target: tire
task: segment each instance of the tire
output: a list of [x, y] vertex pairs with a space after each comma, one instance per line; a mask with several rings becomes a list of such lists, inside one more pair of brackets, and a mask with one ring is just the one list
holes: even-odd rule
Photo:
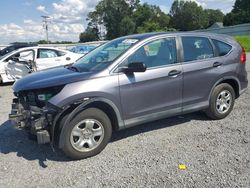
[[212, 119], [217, 120], [222, 119], [229, 115], [233, 108], [235, 100], [235, 92], [231, 85], [230, 85], [226, 83], [222, 83], [222, 84], [216, 86], [213, 91], [211, 95], [209, 103], [209, 107], [206, 111], [206, 115]]
[[111, 137], [112, 133], [112, 129], [111, 122], [107, 115], [102, 111], [96, 108], [90, 108], [81, 112], [72, 119], [69, 124], [64, 126], [64, 131], [62, 131], [62, 138], [64, 138], [63, 142], [62, 147], [63, 152], [69, 157], [73, 159], [82, 159], [94, 156], [101, 152], [105, 148], [109, 141]]

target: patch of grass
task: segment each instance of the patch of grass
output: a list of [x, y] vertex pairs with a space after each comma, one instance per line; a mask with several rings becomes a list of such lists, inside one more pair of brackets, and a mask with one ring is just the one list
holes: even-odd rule
[[250, 52], [250, 35], [245, 35], [247, 36], [235, 36], [236, 41], [240, 43], [244, 48], [246, 52]]

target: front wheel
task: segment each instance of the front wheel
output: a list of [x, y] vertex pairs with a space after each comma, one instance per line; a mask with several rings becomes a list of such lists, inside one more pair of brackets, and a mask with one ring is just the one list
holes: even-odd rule
[[211, 95], [210, 99], [210, 103], [209, 107], [206, 111], [207, 116], [208, 116], [211, 118], [216, 120], [225, 118], [232, 110], [234, 105], [235, 97], [235, 92], [231, 85], [230, 85], [226, 83], [223, 83], [215, 87]]
[[106, 114], [102, 111], [96, 108], [89, 108], [80, 113], [72, 119], [68, 125], [63, 129], [65, 129], [63, 138], [64, 143], [62, 149], [67, 156], [74, 159], [81, 159], [93, 156], [101, 152], [105, 147], [109, 141], [111, 137], [112, 133], [112, 128], [110, 120]]

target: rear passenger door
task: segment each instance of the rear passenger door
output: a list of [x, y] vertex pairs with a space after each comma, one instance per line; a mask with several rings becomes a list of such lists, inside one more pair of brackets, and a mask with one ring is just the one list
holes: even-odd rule
[[222, 73], [222, 68], [223, 63], [220, 58], [216, 57], [215, 50], [213, 45], [210, 39], [206, 37], [188, 36], [182, 36], [181, 39], [182, 46], [183, 76], [183, 111], [192, 111], [193, 109], [202, 108], [208, 104], [208, 100], [210, 92], [216, 82], [220, 77]]

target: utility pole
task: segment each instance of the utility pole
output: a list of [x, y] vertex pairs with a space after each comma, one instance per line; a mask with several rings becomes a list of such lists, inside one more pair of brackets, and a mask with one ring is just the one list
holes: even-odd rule
[[48, 24], [51, 22], [47, 19], [51, 18], [48, 16], [41, 16], [43, 19], [43, 27], [45, 28], [46, 34], [46, 39], [47, 43], [49, 43], [48, 32]]

